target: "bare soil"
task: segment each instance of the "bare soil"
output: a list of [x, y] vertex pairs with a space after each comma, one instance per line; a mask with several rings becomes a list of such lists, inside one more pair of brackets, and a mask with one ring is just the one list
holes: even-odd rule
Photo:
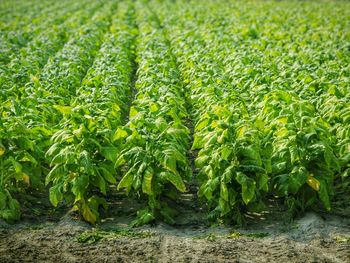
[[[40, 203], [42, 209], [47, 209], [46, 215], [40, 214], [32, 217], [33, 211], [24, 213], [23, 218], [19, 223], [12, 225], [0, 222], [0, 262], [8, 263], [17, 262], [127, 262], [303, 262], [350, 262], [350, 215], [346, 213], [342, 214], [332, 214], [308, 212], [291, 222], [287, 221], [285, 211], [276, 209], [259, 214], [247, 214], [247, 226], [238, 228], [233, 226], [217, 225], [209, 225], [205, 222], [202, 209], [191, 207], [191, 197], [184, 196], [176, 226], [170, 226], [162, 223], [129, 229], [129, 224], [135, 217], [134, 213], [139, 204], [124, 200], [110, 203], [111, 209], [99, 225], [94, 227], [76, 218], [75, 214], [61, 211], [52, 212], [47, 204]], [[121, 200], [116, 197], [112, 200]]]

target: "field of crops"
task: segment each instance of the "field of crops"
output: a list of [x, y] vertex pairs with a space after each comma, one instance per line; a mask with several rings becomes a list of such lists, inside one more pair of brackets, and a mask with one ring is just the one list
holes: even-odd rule
[[19, 220], [24, 206], [29, 207], [38, 194], [45, 195], [54, 207], [75, 208], [85, 221], [95, 225], [103, 218], [101, 213], [110, 204], [111, 194], [142, 203], [133, 225], [140, 225], [155, 221], [173, 224], [177, 216], [176, 205], [184, 193], [195, 191], [211, 222], [244, 223], [246, 212], [263, 212], [272, 198], [286, 206], [291, 215], [310, 210], [331, 211], [336, 196], [349, 198], [350, 192], [350, 2], [314, 1], [203, 1], [197, 0], [155, 1], [80, 0], [76, 1], [1, 0], [0, 7], [0, 218], [11, 223]]

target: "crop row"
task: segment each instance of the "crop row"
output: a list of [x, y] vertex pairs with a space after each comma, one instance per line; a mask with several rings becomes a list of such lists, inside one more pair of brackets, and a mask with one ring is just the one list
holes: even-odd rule
[[[47, 54], [50, 58], [43, 68], [39, 70], [38, 75], [33, 77], [17, 92], [10, 94], [5, 94], [8, 99], [3, 103], [0, 111], [2, 118], [0, 125], [0, 132], [1, 136], [0, 147], [2, 180], [0, 191], [4, 200], [2, 217], [9, 220], [19, 218], [19, 208], [9, 190], [15, 191], [21, 189], [21, 184], [29, 185], [35, 189], [43, 187], [43, 178], [49, 171], [49, 161], [45, 153], [51, 145], [50, 138], [59, 128], [60, 121], [68, 108], [69, 99], [75, 96], [76, 88], [80, 86], [81, 82], [92, 63], [103, 40], [103, 36], [109, 25], [111, 12], [114, 10], [115, 4], [106, 4], [101, 7], [101, 3], [94, 3], [91, 8], [79, 11], [81, 16], [72, 22], [72, 36], [59, 51], [56, 45], [60, 46], [62, 42], [53, 43], [53, 51], [48, 44]], [[45, 57], [45, 52], [39, 53], [37, 58]], [[18, 98], [14, 98], [13, 94], [23, 94]], [[86, 24], [86, 19], [94, 13]]]
[[[26, 47], [21, 48], [20, 52], [15, 56], [12, 59], [2, 70], [4, 76], [1, 81], [2, 82], [1, 101], [8, 100], [10, 97], [19, 98], [27, 93], [25, 85], [32, 80], [35, 81], [42, 68], [45, 66], [49, 58], [57, 52], [68, 40], [70, 35], [76, 30], [77, 30], [76, 25], [81, 25], [89, 18], [96, 7], [92, 7], [84, 9], [78, 10], [73, 17], [67, 10], [63, 11], [60, 17], [64, 23], [56, 25], [52, 25], [50, 28], [40, 32]], [[81, 2], [74, 7], [77, 9]]]
[[[296, 86], [290, 78], [281, 77], [279, 71], [270, 72], [265, 66], [266, 61], [271, 60], [271, 53], [283, 47], [280, 42], [269, 41], [254, 28], [245, 28], [236, 22], [236, 17], [228, 15], [218, 19], [218, 14], [224, 11], [214, 6], [203, 11], [184, 5], [178, 5], [179, 12], [187, 17], [182, 24], [175, 20], [179, 13], [174, 12], [174, 6], [159, 8], [176, 54], [180, 62], [182, 72], [191, 94], [194, 111], [193, 116], [197, 123], [195, 130], [193, 148], [200, 149], [196, 163], [200, 171], [198, 177], [202, 183], [198, 194], [212, 204], [214, 217], [224, 216], [241, 220], [239, 211], [259, 209], [263, 208], [262, 197], [266, 191], [271, 191], [278, 196], [284, 196], [291, 209], [301, 208], [305, 209], [316, 202], [316, 194], [320, 198], [326, 208], [330, 209], [329, 195], [334, 193], [334, 179], [347, 176], [349, 159], [348, 123], [338, 120], [336, 128], [342, 134], [335, 139], [332, 134], [333, 128], [320, 113], [321, 102], [313, 103], [319, 97], [325, 97], [329, 100], [336, 99], [330, 94], [304, 94], [296, 89], [288, 89], [287, 86]], [[336, 116], [347, 119], [349, 106], [341, 94], [338, 99], [340, 112]], [[339, 87], [346, 87], [346, 75], [337, 77], [343, 81]], [[299, 62], [303, 57], [294, 56], [295, 63]], [[346, 61], [339, 61], [340, 68], [344, 67]], [[283, 74], [292, 74], [293, 68], [288, 67], [291, 73], [284, 71]], [[268, 44], [269, 50], [264, 53]], [[277, 62], [272, 59], [271, 63]], [[339, 145], [342, 150], [338, 151]]]
[[1, 27], [2, 34], [0, 35], [1, 43], [0, 47], [1, 53], [0, 59], [1, 63], [5, 64], [9, 63], [11, 59], [15, 59], [17, 54], [20, 54], [22, 48], [28, 46], [33, 38], [38, 34], [50, 27], [54, 27], [64, 22], [65, 19], [81, 7], [85, 3], [82, 1], [71, 4], [67, 4], [61, 9], [62, 2], [56, 2], [43, 9], [43, 13], [37, 14], [36, 10], [30, 10], [33, 12], [28, 12], [25, 17], [19, 16], [17, 22], [11, 15], [10, 19], [11, 23], [4, 23], [5, 26]]
[[185, 125], [184, 120], [188, 115], [185, 106], [181, 77], [177, 68], [175, 58], [155, 16], [142, 3], [136, 3], [136, 19], [140, 33], [138, 43], [136, 60], [138, 64], [137, 79], [135, 84], [136, 96], [130, 109], [129, 122], [117, 132], [117, 137], [125, 140], [123, 149], [116, 162], [116, 167], [123, 166], [126, 171], [118, 185], [118, 189], [125, 188], [127, 193], [133, 191], [141, 195], [145, 195], [148, 200], [147, 208], [139, 212], [139, 221], [135, 224], [142, 224], [147, 223], [155, 218], [160, 218], [168, 222], [173, 222], [172, 216], [174, 212], [165, 200], [176, 198], [177, 191], [182, 192], [186, 191], [185, 181], [190, 179], [191, 171], [187, 157], [187, 153], [189, 142], [189, 130]]
[[134, 69], [134, 44], [137, 32], [133, 17], [133, 9], [125, 3], [120, 3], [117, 10], [113, 15], [110, 29], [92, 65], [89, 69], [80, 86], [76, 91], [77, 97], [72, 96], [69, 105], [64, 107], [65, 115], [57, 127], [57, 131], [52, 137], [52, 145], [46, 155], [51, 158], [51, 164], [52, 168], [46, 179], [46, 184], [53, 182], [53, 186], [50, 189], [50, 200], [55, 206], [64, 199], [70, 203], [74, 203], [88, 222], [94, 223], [99, 218], [98, 207], [107, 205], [104, 197], [107, 193], [109, 184], [116, 184], [116, 175], [115, 162], [121, 146], [116, 143], [120, 138], [120, 126], [124, 125], [125, 110], [128, 106], [128, 102], [131, 95], [131, 86]]
[[[47, 185], [52, 205], [74, 205], [86, 221], [95, 224], [99, 219], [100, 206], [106, 208], [109, 189], [113, 185], [130, 196], [140, 198], [144, 206], [138, 213], [137, 225], [159, 219], [172, 224], [176, 214], [173, 205], [193, 178], [199, 183], [198, 195], [208, 207], [210, 218], [243, 223], [246, 211], [262, 211], [271, 197], [282, 198], [292, 213], [322, 204], [329, 211], [335, 189], [349, 186], [350, 163], [349, 22], [341, 19], [349, 12], [336, 6], [331, 14], [340, 13], [339, 17], [327, 14], [333, 3], [306, 4], [266, 2], [262, 3], [210, 2], [205, 6], [199, 1], [103, 1], [89, 2], [82, 0], [55, 11], [63, 3], [39, 4], [24, 16], [23, 22], [19, 17], [3, 17], [0, 26], [4, 31], [0, 64], [0, 217], [12, 222], [20, 217], [20, 208], [16, 197], [26, 188], [42, 192]], [[11, 34], [28, 35], [19, 42], [13, 41]], [[195, 173], [192, 177], [191, 155], [195, 155]], [[27, 9], [22, 2], [13, 12]]]

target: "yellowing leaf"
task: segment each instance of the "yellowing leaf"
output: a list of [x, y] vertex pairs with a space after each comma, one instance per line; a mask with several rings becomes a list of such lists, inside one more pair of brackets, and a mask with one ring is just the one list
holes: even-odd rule
[[113, 141], [116, 141], [120, 139], [126, 138], [128, 135], [128, 133], [124, 130], [120, 128], [119, 127], [113, 137]]
[[27, 176], [27, 174], [22, 172], [21, 175], [23, 179], [24, 182], [28, 185], [30, 185], [30, 178], [28, 174]]
[[237, 139], [242, 138], [243, 137], [246, 130], [246, 126], [244, 126], [240, 127], [237, 131]]
[[134, 108], [136, 107], [131, 107], [130, 110], [129, 115], [130, 119], [131, 119], [138, 114], [138, 111]]
[[307, 179], [307, 184], [316, 191], [319, 191], [320, 187], [320, 182], [315, 178], [309, 175]]
[[210, 119], [206, 118], [204, 119], [199, 122], [198, 123], [195, 128], [195, 131], [199, 131], [206, 127], [208, 125], [209, 121], [209, 120]]
[[281, 117], [277, 119], [277, 122], [281, 124], [286, 124], [288, 122], [288, 118], [286, 115], [285, 117]]
[[39, 80], [37, 76], [33, 76], [32, 74], [31, 79], [31, 81], [36, 82], [40, 81]]
[[213, 129], [217, 127], [218, 127], [219, 123], [219, 121], [215, 120], [214, 121], [213, 120], [211, 124], [211, 128], [213, 128]]
[[54, 105], [53, 107], [57, 110], [59, 111], [63, 114], [70, 114], [72, 109], [70, 106]]
[[4, 156], [5, 150], [5, 148], [1, 147], [0, 148], [0, 158], [3, 154]]
[[157, 104], [156, 103], [152, 103], [150, 106], [150, 110], [151, 112], [155, 112], [158, 111], [159, 108]]
[[87, 205], [84, 205], [83, 208], [82, 214], [85, 220], [92, 224], [96, 224], [95, 223], [97, 219], [96, 215], [93, 213]]
[[288, 135], [289, 134], [288, 129], [284, 128], [280, 129], [280, 130], [276, 132], [276, 136], [280, 137], [284, 137]]
[[154, 173], [153, 169], [150, 167], [148, 167], [145, 171], [142, 182], [142, 191], [147, 194], [150, 195], [152, 194], [152, 180]]

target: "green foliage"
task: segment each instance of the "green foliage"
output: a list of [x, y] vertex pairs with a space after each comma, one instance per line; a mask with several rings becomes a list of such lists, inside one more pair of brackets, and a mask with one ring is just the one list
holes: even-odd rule
[[[124, 114], [123, 110], [127, 105], [127, 98], [130, 86], [133, 68], [132, 62], [133, 58], [132, 46], [135, 39], [134, 26], [127, 21], [132, 14], [127, 5], [119, 4], [116, 14], [112, 18], [111, 33], [104, 41], [98, 54], [83, 80], [82, 84], [76, 92], [79, 96], [72, 99], [69, 106], [53, 105], [56, 109], [62, 113], [63, 117], [58, 126], [59, 130], [52, 136], [52, 145], [46, 154], [51, 160], [50, 164], [52, 168], [46, 179], [46, 184], [54, 183], [50, 190], [50, 201], [55, 206], [65, 198], [69, 202], [73, 202], [78, 208], [85, 220], [93, 224], [99, 219], [98, 209], [100, 205], [106, 208], [105, 198], [109, 184], [117, 184], [116, 176], [117, 172], [114, 166], [117, 157], [121, 149], [119, 143], [122, 136], [120, 127]], [[100, 24], [106, 20], [105, 15], [97, 16], [96, 29], [103, 28]], [[100, 31], [100, 35], [96, 33], [96, 41], [101, 41], [104, 31]], [[120, 67], [116, 69], [113, 63], [120, 63]], [[94, 194], [101, 192], [102, 196]]]
[[[349, 102], [347, 65], [349, 60], [343, 56], [350, 53], [346, 43], [349, 37], [347, 26], [338, 16], [327, 13], [331, 8], [345, 16], [349, 13], [333, 3], [313, 4], [309, 3], [302, 8], [294, 3], [265, 3], [256, 9], [256, 1], [244, 4], [234, 3], [228, 9], [226, 4], [209, 3], [204, 7], [198, 0], [188, 4], [180, 1], [175, 3], [151, 1], [151, 5], [163, 23], [189, 92], [196, 124], [192, 149], [199, 150], [195, 163], [200, 172], [198, 178], [201, 184], [198, 194], [205, 200], [211, 212], [210, 217], [241, 223], [243, 218], [241, 212], [263, 208], [264, 197], [268, 194], [284, 198], [290, 209], [296, 211], [314, 206], [320, 201], [327, 210], [331, 210], [331, 199], [334, 193], [334, 179], [341, 177], [345, 188], [349, 170]], [[339, 26], [346, 31], [345, 35], [334, 29]], [[340, 40], [341, 45], [335, 44], [334, 39]], [[179, 21], [179, 13], [184, 18]], [[334, 52], [340, 56], [333, 56]]]
[[125, 188], [127, 194], [133, 191], [148, 198], [148, 208], [138, 213], [138, 219], [133, 225], [145, 224], [158, 218], [170, 223], [174, 222], [172, 218], [173, 211], [167, 205], [163, 197], [174, 198], [170, 193], [176, 190], [181, 193], [186, 191], [185, 181], [191, 178], [191, 169], [186, 155], [188, 149], [189, 131], [182, 121], [187, 116], [179, 72], [177, 71], [175, 59], [161, 29], [156, 18], [148, 10], [146, 5], [136, 4], [137, 20], [141, 36], [138, 43], [137, 58], [139, 65], [136, 84], [137, 94], [130, 110], [129, 123], [122, 129], [117, 130], [116, 137], [125, 143], [116, 163], [116, 167], [123, 166], [127, 171], [118, 185], [118, 189]]
[[186, 190], [194, 169], [199, 186], [198, 196], [208, 206], [208, 217], [219, 221], [243, 223], [245, 212], [264, 210], [266, 198], [282, 198], [292, 214], [321, 205], [328, 211], [332, 209], [332, 199], [337, 188], [348, 194], [350, 187], [350, 94], [349, 89], [350, 41], [349, 4], [344, 2], [310, 2], [304, 3], [281, 1], [250, 2], [204, 1], [130, 1], [71, 1], [50, 2], [2, 1], [0, 6], [0, 218], [10, 222], [18, 220], [21, 214], [19, 199], [27, 191], [44, 191], [45, 184], [49, 189], [49, 199], [54, 206], [67, 205], [76, 206], [84, 219], [93, 224], [99, 221], [101, 207], [106, 208], [110, 185], [147, 203], [139, 212], [134, 226], [161, 220], [172, 224], [177, 213], [170, 205]]

